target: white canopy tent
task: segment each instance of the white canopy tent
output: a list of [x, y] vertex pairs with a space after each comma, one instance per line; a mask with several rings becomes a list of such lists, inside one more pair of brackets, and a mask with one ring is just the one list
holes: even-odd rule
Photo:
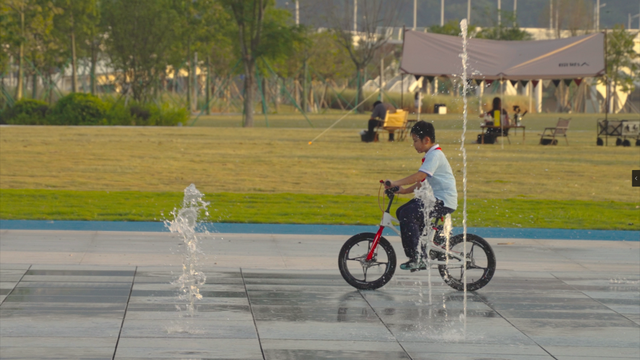
[[[503, 41], [479, 39], [469, 39], [467, 47], [470, 70], [467, 77], [472, 79], [503, 80], [568, 79], [601, 76], [605, 74], [604, 33], [596, 33], [575, 37], [552, 40], [528, 41]], [[412, 31], [405, 31], [401, 68], [406, 73], [421, 76], [452, 76], [461, 74], [462, 66], [460, 55], [463, 51], [461, 37]]]

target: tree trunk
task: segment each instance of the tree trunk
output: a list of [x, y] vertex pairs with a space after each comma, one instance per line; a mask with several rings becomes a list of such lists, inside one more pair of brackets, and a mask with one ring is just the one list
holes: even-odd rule
[[308, 68], [307, 61], [305, 61], [303, 65], [303, 69], [302, 94], [302, 103], [300, 104], [302, 109], [304, 113], [309, 112], [309, 105], [308, 78]]
[[198, 95], [198, 88], [199, 90], [197, 75], [197, 52], [194, 52], [192, 67], [193, 78], [189, 78], [192, 82], [192, 105], [191, 107], [194, 112], [198, 110], [198, 105], [197, 101]]
[[265, 110], [268, 106], [269, 99], [268, 84], [267, 78], [263, 76], [262, 79], [262, 93], [264, 105]]
[[32, 99], [36, 99], [37, 97], [37, 81], [38, 77], [37, 76], [37, 72], [34, 71], [32, 77]]
[[97, 54], [96, 46], [95, 42], [93, 42], [91, 48], [91, 60], [90, 81], [90, 88], [91, 94], [95, 95], [97, 92], [96, 76]]
[[[363, 97], [363, 70], [362, 68], [358, 68], [357, 72], [358, 76], [357, 81], [357, 91], [356, 98], [355, 102], [353, 106], [355, 107], [362, 101]], [[356, 113], [361, 113], [360, 109], [356, 107]]]
[[244, 106], [245, 118], [244, 122], [243, 127], [253, 127], [254, 123], [253, 118], [253, 97], [254, 75], [255, 62], [249, 59], [245, 59], [243, 60], [245, 67], [245, 76], [244, 87], [245, 91], [244, 98]]
[[192, 112], [191, 103], [191, 83], [193, 78], [192, 77], [192, 64], [191, 51], [190, 45], [191, 43], [189, 38], [187, 46], [187, 54], [188, 80], [186, 83], [186, 94], [187, 92], [186, 106], [190, 114]]
[[48, 100], [49, 106], [52, 106], [53, 102], [53, 89], [54, 85], [53, 74], [51, 69], [49, 69], [48, 80], [48, 87], [49, 85], [48, 94]]
[[279, 111], [280, 97], [281, 89], [280, 82], [280, 78], [276, 76], [275, 79], [275, 97], [274, 102], [275, 112], [278, 113]]
[[77, 92], [77, 73], [76, 54], [75, 37], [75, 33], [73, 29], [72, 28], [71, 37], [71, 53], [72, 59], [71, 57], [72, 69], [72, 92]]
[[209, 115], [211, 114], [211, 103], [210, 105], [211, 99], [211, 69], [210, 58], [211, 57], [207, 56], [207, 60], [206, 81], [205, 92], [206, 114]]
[[[16, 101], [20, 100], [23, 95], [23, 78], [24, 68], [23, 64], [24, 60], [24, 45], [22, 39], [19, 46], [18, 63], [18, 75], [16, 93]], [[24, 9], [20, 12], [21, 18], [21, 31], [22, 37], [24, 40]]]

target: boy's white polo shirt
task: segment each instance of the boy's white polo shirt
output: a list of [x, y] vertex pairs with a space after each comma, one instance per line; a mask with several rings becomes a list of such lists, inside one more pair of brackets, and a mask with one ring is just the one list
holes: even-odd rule
[[449, 163], [447, 159], [438, 144], [434, 144], [425, 154], [422, 165], [418, 170], [428, 175], [426, 179], [433, 190], [434, 196], [438, 199], [444, 201], [444, 206], [455, 210], [457, 207], [457, 198], [456, 181]]

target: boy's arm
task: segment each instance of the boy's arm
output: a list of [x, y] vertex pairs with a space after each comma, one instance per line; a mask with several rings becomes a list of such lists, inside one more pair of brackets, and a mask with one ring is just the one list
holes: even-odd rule
[[413, 184], [413, 186], [409, 188], [405, 189], [400, 189], [399, 193], [408, 193], [413, 191], [417, 185], [419, 183], [427, 177], [427, 174], [419, 171], [419, 172], [413, 174], [405, 178], [395, 181], [386, 180], [391, 182], [390, 186], [385, 188], [398, 186], [407, 185]]
[[413, 193], [416, 188], [419, 187], [420, 183], [418, 183], [406, 188], [400, 188], [400, 190], [396, 193], [401, 194], [408, 194]]

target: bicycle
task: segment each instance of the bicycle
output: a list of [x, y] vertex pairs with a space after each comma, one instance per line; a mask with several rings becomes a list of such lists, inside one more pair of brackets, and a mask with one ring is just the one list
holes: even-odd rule
[[[438, 221], [444, 220], [436, 218], [430, 225], [427, 233], [420, 236], [419, 248], [420, 260], [426, 265], [410, 272], [428, 269], [432, 266], [437, 265], [440, 274], [446, 284], [459, 291], [464, 290], [464, 276], [466, 271], [466, 290], [473, 291], [480, 289], [488, 284], [494, 275], [496, 266], [496, 257], [489, 243], [481, 237], [473, 234], [467, 234], [466, 238], [467, 246], [467, 252], [464, 256], [464, 235], [460, 234], [450, 237], [448, 249], [442, 225], [438, 225]], [[390, 281], [394, 274], [396, 267], [396, 256], [392, 244], [382, 236], [384, 228], [389, 228], [400, 236], [400, 231], [392, 224], [400, 222], [389, 213], [398, 187], [386, 189], [384, 193], [390, 200], [384, 212], [376, 234], [367, 232], [355, 235], [346, 241], [340, 250], [338, 263], [341, 274], [345, 281], [357, 289], [366, 290], [378, 289]]]

